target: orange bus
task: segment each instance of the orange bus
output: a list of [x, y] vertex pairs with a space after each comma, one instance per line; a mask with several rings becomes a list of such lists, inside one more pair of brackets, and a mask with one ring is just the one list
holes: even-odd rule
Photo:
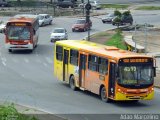
[[37, 15], [27, 14], [19, 14], [21, 15], [17, 15], [9, 19], [9, 20], [6, 25], [5, 34], [5, 47], [9, 50], [7, 51], [12, 52], [12, 50], [21, 50], [23, 49], [32, 51], [37, 45], [38, 41], [39, 29], [38, 17]]
[[136, 101], [141, 100], [149, 100], [153, 99], [154, 95], [154, 78], [156, 75], [155, 59], [153, 57], [123, 50], [117, 48], [112, 46], [107, 46], [95, 43], [82, 40], [65, 40], [63, 41], [58, 41], [55, 43], [54, 54], [54, 75], [57, 79], [69, 84], [72, 89], [74, 90], [78, 88], [84, 90], [90, 91], [101, 96], [101, 99], [106, 102], [113, 100], [117, 101], [124, 100]]

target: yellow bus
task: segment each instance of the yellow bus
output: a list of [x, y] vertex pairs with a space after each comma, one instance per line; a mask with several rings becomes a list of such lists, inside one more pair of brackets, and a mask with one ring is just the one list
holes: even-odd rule
[[113, 46], [107, 46], [87, 41], [81, 40], [66, 40], [62, 41], [58, 41], [55, 43], [54, 54], [54, 76], [59, 80], [63, 81], [69, 85], [74, 90], [78, 89], [90, 91], [101, 96], [102, 101], [108, 102], [111, 100], [119, 101], [122, 100], [130, 100], [134, 101], [143, 100], [149, 100], [153, 99], [154, 95], [154, 78], [156, 75], [155, 59], [153, 57], [123, 50], [121, 50]]

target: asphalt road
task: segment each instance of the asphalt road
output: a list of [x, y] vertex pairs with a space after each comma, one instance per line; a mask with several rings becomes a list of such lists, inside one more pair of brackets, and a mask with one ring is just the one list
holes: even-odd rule
[[[50, 113], [61, 114], [66, 114], [64, 115], [60, 115], [68, 118], [75, 119], [99, 119], [99, 116], [95, 117], [87, 115], [70, 115], [73, 114], [110, 114], [143, 113], [159, 113], [160, 103], [159, 105], [160, 97], [160, 92], [157, 88], [155, 94], [155, 99], [151, 101], [141, 101], [138, 103], [123, 103], [119, 102], [107, 103], [102, 102], [98, 96], [88, 92], [76, 91], [72, 91], [67, 85], [60, 82], [53, 76], [53, 50], [54, 44], [50, 42], [49, 38], [50, 32], [53, 28], [58, 27], [65, 27], [69, 34], [69, 39], [82, 39], [87, 36], [87, 32], [79, 32], [71, 33], [71, 26], [73, 22], [77, 19], [75, 18], [67, 18], [61, 17], [57, 18], [54, 18], [54, 24], [51, 26], [40, 27], [39, 46], [31, 53], [24, 51], [17, 51], [10, 54], [4, 47], [4, 36], [2, 33], [0, 36], [0, 100], [6, 102], [13, 102], [22, 104], [27, 106], [31, 106], [36, 108]], [[160, 14], [158, 13], [146, 15], [146, 13], [140, 13], [134, 13], [134, 18], [137, 23], [143, 23], [145, 22], [157, 25], [159, 25]], [[106, 30], [114, 27], [108, 24], [102, 24], [100, 19], [102, 16], [98, 17], [92, 18], [93, 26], [91, 33]], [[105, 115], [101, 117], [106, 119]], [[6, 17], [2, 19], [7, 19]]]

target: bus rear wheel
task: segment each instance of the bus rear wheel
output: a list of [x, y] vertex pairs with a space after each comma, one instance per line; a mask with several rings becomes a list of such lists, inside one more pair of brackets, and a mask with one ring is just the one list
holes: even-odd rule
[[106, 92], [107, 92], [105, 87], [103, 86], [100, 91], [101, 100], [105, 102], [110, 102], [110, 99], [107, 97]]
[[69, 80], [69, 84], [71, 89], [74, 90], [76, 90], [75, 81], [74, 76], [71, 76]]

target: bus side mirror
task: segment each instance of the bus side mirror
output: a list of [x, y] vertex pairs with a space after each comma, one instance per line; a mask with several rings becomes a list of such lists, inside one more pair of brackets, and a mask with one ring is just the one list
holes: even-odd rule
[[156, 67], [153, 67], [153, 72], [155, 78], [156, 76]]

